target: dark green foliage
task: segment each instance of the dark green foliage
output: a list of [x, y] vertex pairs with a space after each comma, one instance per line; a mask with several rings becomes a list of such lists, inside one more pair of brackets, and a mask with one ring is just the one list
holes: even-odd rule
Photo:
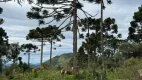
[[[55, 44], [56, 41], [61, 41], [61, 39], [65, 39], [64, 35], [62, 34], [60, 29], [57, 27], [56, 26], [56, 25], [51, 26], [53, 25], [49, 25], [48, 27], [42, 28], [37, 27], [36, 29], [33, 29], [29, 31], [29, 33], [26, 38], [31, 40], [35, 40], [39, 42], [41, 42], [41, 57], [43, 53], [43, 42], [49, 42], [51, 46], [50, 53], [50, 60], [52, 56], [52, 45]], [[41, 60], [41, 65], [42, 63], [42, 58]], [[61, 47], [61, 45], [58, 46]], [[57, 49], [55, 48], [54, 48], [55, 50]]]
[[129, 33], [128, 39], [135, 42], [140, 43], [141, 43], [142, 37], [141, 38], [142, 34], [142, 7], [141, 5], [138, 9], [138, 11], [134, 13], [133, 19], [130, 23], [131, 27], [129, 27], [129, 32], [128, 35]]
[[119, 48], [120, 52], [122, 52], [122, 54], [125, 58], [129, 58], [134, 57], [135, 58], [140, 57], [138, 58], [142, 57], [142, 53], [141, 55], [142, 51], [141, 50], [142, 48], [142, 44], [140, 43], [141, 44], [137, 43], [138, 44], [134, 43], [124, 42], [126, 43], [121, 44]]
[[[83, 43], [84, 47], [86, 44], [86, 49], [89, 50], [89, 48], [93, 48], [89, 51], [93, 51], [96, 52], [95, 48], [96, 50], [97, 46], [99, 51], [100, 42], [101, 38], [100, 40], [100, 19], [90, 18], [89, 17], [87, 22], [87, 18], [83, 19], [82, 18], [80, 22], [78, 22], [78, 23], [82, 29], [82, 31], [86, 31], [87, 28], [88, 30], [88, 26], [90, 30], [95, 30], [95, 33], [92, 33], [89, 37], [89, 38], [86, 39], [85, 43]], [[115, 19], [113, 18], [109, 18], [111, 17], [107, 18], [104, 20], [103, 26], [104, 24], [103, 29], [104, 27], [103, 31], [104, 35], [103, 34], [104, 38], [104, 45], [106, 44], [107, 47], [115, 48], [116, 49], [118, 45], [122, 40], [117, 39], [117, 38], [121, 38], [121, 34], [119, 34], [116, 36], [113, 35], [118, 33], [118, 29], [117, 31], [118, 27], [116, 23], [115, 24]], [[88, 43], [90, 46], [87, 48]], [[86, 35], [87, 36], [88, 38], [88, 35]]]
[[[79, 63], [81, 67], [85, 65], [87, 68], [87, 62], [89, 67], [89, 68], [91, 72], [89, 73], [94, 73], [95, 76], [97, 76], [97, 74], [102, 75], [96, 70], [102, 69], [102, 62], [101, 45], [101, 39], [100, 35], [101, 37], [100, 28], [101, 30], [100, 23], [100, 18], [98, 19], [92, 18], [88, 18], [88, 21], [87, 18], [84, 19], [81, 19], [78, 24], [79, 24], [79, 26], [84, 30], [82, 31], [86, 31], [88, 28], [88, 26], [90, 30], [94, 30], [96, 32], [94, 32], [89, 35], [88, 34], [87, 32], [86, 36], [87, 38], [85, 40], [82, 44], [83, 45], [79, 48], [78, 55], [80, 56], [77, 56], [78, 60], [78, 64]], [[103, 39], [104, 44], [103, 42], [104, 48], [104, 53], [105, 65], [106, 69], [108, 69], [112, 71], [115, 69], [113, 68], [119, 67], [118, 63], [120, 58], [117, 58], [115, 55], [115, 53], [117, 53], [118, 48], [120, 44], [124, 42], [122, 39], [119, 39], [123, 36], [120, 34], [118, 34], [118, 27], [116, 23], [115, 24], [115, 20], [116, 19], [108, 17], [110, 18], [106, 18], [103, 22], [103, 33], [104, 41]]]
[[0, 6], [0, 15], [3, 11], [3, 10]]
[[88, 56], [89, 55], [85, 54], [83, 46], [81, 46], [78, 51], [77, 58], [78, 62], [78, 66], [81, 68], [87, 67]]
[[[101, 4], [101, 0], [83, 0], [86, 1], [97, 4]], [[104, 0], [103, 0], [102, 2], [102, 6], [104, 10], [106, 8], [104, 2]], [[108, 4], [112, 4], [112, 0], [105, 0], [107, 3]]]
[[3, 56], [7, 55], [8, 49], [8, 37], [6, 31], [5, 33], [5, 29], [4, 31], [1, 27], [0, 30], [0, 74], [2, 71], [2, 63], [3, 61], [2, 56]]
[[18, 65], [22, 72], [24, 72], [28, 70], [30, 68], [28, 64], [24, 63]]
[[17, 65], [21, 73], [22, 71], [22, 73], [28, 70], [29, 69], [30, 69], [29, 65], [25, 63], [22, 62], [22, 57], [20, 57], [18, 58], [19, 64]]
[[0, 28], [0, 43], [1, 45], [6, 43], [7, 45], [8, 43], [8, 38], [7, 34], [3, 28]]
[[7, 59], [13, 62], [14, 63], [16, 63], [17, 59], [18, 61], [18, 56], [20, 53], [20, 48], [18, 43], [14, 43], [10, 44], [8, 48], [9, 50], [8, 54], [6, 55]]
[[[0, 20], [0, 25], [3, 24], [4, 21], [1, 17]], [[3, 10], [0, 6], [0, 15], [3, 11]]]
[[71, 1], [65, 0], [37, 0], [37, 4], [51, 4], [52, 5], [65, 3], [69, 2]]
[[[53, 19], [54, 17], [53, 21], [56, 20], [56, 21], [60, 21], [60, 19], [64, 18], [70, 14], [71, 10], [72, 10], [70, 4], [71, 6], [71, 2], [73, 1], [63, 0], [59, 0], [61, 1], [55, 0], [37, 0], [32, 2], [35, 6], [31, 8], [32, 9], [28, 12], [27, 13], [27, 17], [31, 19], [35, 19], [39, 20], [39, 24], [47, 24], [46, 23], [44, 20], [44, 19], [52, 17]], [[55, 5], [59, 5], [60, 3], [61, 7], [55, 7]], [[43, 5], [52, 5], [52, 7], [48, 7]], [[42, 20], [42, 23], [41, 22]]]
[[[82, 31], [86, 31], [87, 28], [88, 30], [88, 26], [90, 30], [95, 30], [97, 34], [99, 32], [100, 28], [100, 18], [97, 19], [89, 17], [88, 19], [86, 18], [82, 19], [79, 21], [78, 22], [79, 27], [83, 28], [82, 29]], [[116, 23], [115, 24], [115, 20], [116, 19], [112, 18], [109, 17], [105, 19], [103, 25], [104, 25], [104, 29], [103, 30], [105, 31], [103, 32], [107, 34], [109, 30], [111, 33], [117, 33], [118, 31], [118, 29], [117, 31], [118, 27]]]
[[21, 47], [21, 51], [28, 52], [29, 52], [33, 50], [33, 52], [35, 52], [39, 49], [38, 48], [37, 46], [30, 43], [29, 44], [25, 44], [21, 45], [20, 49]]
[[60, 33], [62, 32], [58, 29], [58, 26], [57, 28], [54, 24], [54, 26], [50, 25], [48, 27], [42, 28], [36, 27], [38, 28], [30, 30], [28, 36], [27, 34], [27, 39], [36, 40], [41, 42], [41, 38], [43, 38], [43, 41], [49, 41], [50, 43], [50, 38], [51, 38], [56, 41], [60, 41], [60, 39], [64, 39], [66, 37], [62, 36], [64, 35]]
[[[86, 0], [84, 1], [88, 1], [92, 3], [94, 3], [92, 2], [99, 4], [101, 3], [101, 0]], [[111, 4], [113, 2], [110, 0], [106, 0], [108, 4]]]
[[28, 54], [28, 66], [30, 66], [30, 53], [32, 52], [36, 53], [36, 51], [40, 51], [37, 46], [30, 43], [29, 44], [25, 44], [21, 45], [20, 49], [21, 49], [22, 52], [25, 52], [25, 54]]
[[[7, 51], [8, 48], [8, 38], [7, 34], [4, 29], [0, 27], [0, 75], [2, 72], [2, 61], [3, 63], [2, 56], [8, 55], [7, 54], [8, 49]], [[0, 25], [3, 24], [4, 21], [1, 17], [0, 20]], [[0, 6], [0, 15], [3, 11], [3, 10]]]
[[[72, 7], [73, 1], [67, 0], [37, 0], [32, 2], [35, 6], [31, 8], [32, 9], [28, 12], [27, 13], [27, 17], [31, 19], [36, 19], [45, 21], [43, 20], [45, 19], [51, 17], [58, 21], [63, 18], [65, 18], [69, 15], [67, 14], [71, 14], [72, 16], [72, 9], [73, 11]], [[79, 2], [77, 2], [76, 4], [78, 9], [80, 9], [84, 6]], [[55, 5], [59, 5], [60, 3], [61, 7], [55, 7]], [[48, 7], [43, 5], [52, 5], [52, 7]], [[36, 6], [38, 7], [35, 7]], [[54, 12], [51, 12], [52, 11]]]

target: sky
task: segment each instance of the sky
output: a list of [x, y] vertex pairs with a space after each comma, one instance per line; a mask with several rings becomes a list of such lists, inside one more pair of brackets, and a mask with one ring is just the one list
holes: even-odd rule
[[[28, 33], [30, 29], [36, 29], [34, 28], [39, 27], [38, 25], [38, 21], [29, 19], [26, 16], [27, 13], [30, 9], [31, 7], [32, 6], [27, 3], [22, 3], [22, 6], [21, 6], [15, 2], [11, 1], [10, 2], [4, 3], [0, 3], [0, 7], [4, 8], [3, 9], [3, 13], [0, 16], [0, 17], [4, 19], [5, 21], [0, 27], [2, 27], [7, 33], [8, 34], [10, 43], [12, 43], [19, 42], [20, 44], [31, 43], [38, 45], [40, 48], [40, 43], [31, 41], [27, 41], [26, 38], [25, 38]], [[138, 7], [142, 5], [142, 0], [112, 0], [113, 3], [110, 5], [106, 4], [106, 8], [104, 11], [104, 19], [108, 17], [115, 18], [118, 25], [118, 32], [122, 34], [122, 38], [127, 38], [128, 32], [128, 27], [130, 27], [130, 21], [132, 21], [134, 12], [138, 11]], [[73, 52], [72, 51], [72, 32], [65, 32], [64, 34], [66, 38], [65, 40], [62, 40], [62, 42], [58, 42], [57, 45], [61, 44], [63, 46], [61, 47], [56, 49], [58, 50], [54, 51], [53, 52], [53, 56], [59, 55], [63, 53]], [[95, 3], [90, 3], [86, 1], [78, 0], [81, 1], [84, 6], [83, 9], [92, 15], [95, 15], [98, 11], [99, 13], [96, 17], [97, 18], [101, 17], [100, 16], [100, 5], [94, 4]], [[36, 52], [38, 53], [32, 53], [31, 59], [31, 63], [39, 63], [40, 57], [40, 52]], [[50, 43], [45, 43], [48, 45], [44, 46], [44, 54], [43, 61], [45, 61], [49, 59], [49, 53], [50, 47], [48, 44]], [[79, 17], [84, 18], [85, 18], [85, 16], [82, 11], [78, 11], [78, 13]], [[20, 54], [20, 56], [22, 56], [24, 62], [27, 62], [27, 55]], [[80, 47], [83, 40], [84, 39], [78, 39], [78, 48]], [[59, 25], [59, 23], [55, 22], [54, 22], [50, 24], [52, 25], [53, 24]], [[52, 19], [47, 19], [47, 21], [50, 21]]]

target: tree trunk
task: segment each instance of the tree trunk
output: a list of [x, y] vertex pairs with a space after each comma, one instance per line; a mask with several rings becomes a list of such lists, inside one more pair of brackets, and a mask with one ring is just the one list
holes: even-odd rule
[[78, 30], [77, 25], [77, 12], [76, 1], [78, 0], [73, 0], [73, 8], [74, 6], [73, 15], [74, 20], [73, 21], [73, 67], [74, 71], [73, 69], [74, 72], [77, 65], [77, 61], [76, 57], [77, 51], [77, 28]]
[[0, 56], [0, 76], [2, 73], [2, 65], [3, 67], [2, 62], [2, 58]]
[[42, 67], [42, 63], [43, 55], [43, 39], [42, 37], [41, 48], [41, 56], [40, 63], [40, 67]]
[[52, 39], [50, 43], [51, 44], [50, 51], [50, 67], [52, 67]]
[[104, 53], [103, 40], [103, 8], [104, 4], [103, 6], [103, 0], [101, 0], [101, 19], [100, 23], [101, 31], [101, 46], [102, 58], [102, 65], [103, 69], [102, 80], [106, 80], [106, 75], [105, 66]]
[[88, 52], [88, 73], [90, 69], [89, 60], [90, 62], [90, 56]]
[[28, 66], [30, 66], [30, 53], [28, 53]]
[[[90, 55], [89, 54], [90, 50], [90, 46], [88, 44], [88, 73], [90, 69]], [[89, 28], [89, 22], [88, 24], [89, 19], [87, 17], [87, 21], [88, 31], [88, 40], [90, 35]]]
[[13, 60], [13, 64], [17, 63], [16, 62], [15, 57]]

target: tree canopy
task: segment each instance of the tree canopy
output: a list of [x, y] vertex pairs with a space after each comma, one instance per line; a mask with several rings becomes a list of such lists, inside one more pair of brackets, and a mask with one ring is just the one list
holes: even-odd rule
[[28, 66], [30, 66], [30, 56], [31, 52], [35, 52], [34, 53], [37, 51], [40, 51], [40, 48], [39, 50], [37, 46], [30, 43], [28, 44], [22, 44], [20, 48], [22, 52], [26, 52], [23, 54], [28, 54]]
[[138, 6], [138, 11], [134, 13], [133, 19], [130, 23], [131, 27], [130, 25], [129, 30], [128, 36], [129, 34], [128, 39], [135, 42], [140, 43], [142, 42], [142, 6], [140, 6], [139, 8]]

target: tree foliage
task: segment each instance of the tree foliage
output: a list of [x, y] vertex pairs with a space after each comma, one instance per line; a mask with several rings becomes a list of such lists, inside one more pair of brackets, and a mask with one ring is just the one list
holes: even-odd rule
[[4, 32], [6, 31], [2, 29], [4, 28], [0, 28], [0, 56], [6, 55], [8, 47], [8, 37], [6, 32]]
[[[83, 63], [88, 63], [89, 62], [91, 65], [90, 65], [92, 69], [94, 68], [95, 65], [95, 68], [100, 68], [102, 63], [101, 57], [103, 56], [101, 55], [101, 37], [100, 36], [101, 35], [100, 18], [96, 19], [95, 18], [88, 18], [88, 21], [87, 21], [87, 18], [81, 19], [80, 22], [78, 24], [80, 24], [80, 26], [83, 29], [83, 31], [86, 31], [88, 28], [89, 27], [89, 30], [95, 31], [93, 33], [90, 33], [90, 35], [88, 35], [88, 33], [86, 35], [87, 38], [85, 39], [85, 41], [82, 43], [82, 46], [79, 49], [78, 55], [80, 55], [80, 56], [77, 56], [78, 57], [78, 59], [80, 62], [77, 63], [81, 64], [83, 62]], [[104, 44], [103, 47], [104, 47], [104, 59], [105, 59], [105, 64], [107, 68], [109, 68], [109, 69], [116, 66], [118, 64], [115, 62], [116, 58], [114, 57], [115, 54], [119, 48], [119, 45], [123, 43], [123, 40], [122, 39], [120, 39], [123, 36], [121, 34], [118, 34], [118, 27], [115, 21], [115, 19], [114, 18], [110, 18], [110, 17], [105, 19], [105, 20], [103, 21], [103, 37], [105, 38], [103, 40], [104, 43], [103, 43]], [[86, 54], [88, 54], [88, 55], [85, 55], [84, 53], [86, 49]], [[83, 60], [86, 59], [87, 56], [87, 60]], [[81, 58], [84, 57], [84, 59]], [[96, 63], [96, 64], [93, 64], [93, 63]], [[115, 63], [115, 64], [112, 64], [112, 63]], [[83, 56], [81, 57], [81, 55]], [[90, 60], [88, 61], [88, 59]], [[88, 23], [87, 23], [88, 22]], [[84, 61], [84, 62], [83, 61]]]
[[[32, 4], [36, 5], [35, 6], [31, 8], [32, 9], [28, 12], [27, 13], [27, 17], [31, 19], [35, 19], [39, 20], [39, 24], [47, 24], [51, 23], [49, 22], [45, 22], [45, 19], [50, 18], [55, 18], [50, 22], [54, 21], [54, 20], [59, 21], [60, 21], [60, 19], [67, 17], [71, 14], [71, 6], [70, 6], [72, 1], [66, 0], [51, 0], [53, 1], [49, 0], [35, 0], [37, 1], [33, 1]], [[51, 5], [51, 7], [49, 6], [46, 5]], [[55, 7], [58, 6], [60, 7]]]
[[141, 43], [142, 39], [142, 6], [140, 6], [139, 8], [138, 6], [138, 11], [134, 13], [133, 19], [130, 23], [131, 27], [130, 25], [129, 30], [128, 36], [129, 34], [128, 39], [134, 42]]
[[50, 42], [51, 37], [53, 40], [60, 41], [60, 40], [65, 38], [61, 32], [62, 31], [58, 30], [58, 26], [57, 28], [54, 24], [54, 26], [50, 25], [48, 27], [42, 28], [36, 27], [38, 28], [30, 30], [28, 36], [27, 34], [27, 39], [36, 40], [41, 42], [41, 38], [43, 38], [43, 41], [49, 41]]
[[142, 44], [140, 43], [141, 44], [137, 43], [133, 43], [125, 42], [126, 43], [122, 43], [119, 47], [120, 52], [122, 52], [122, 54], [126, 59], [129, 58], [133, 57], [136, 58], [140, 58], [142, 56], [141, 52], [142, 54], [141, 48], [142, 50]]
[[[61, 39], [65, 39], [64, 35], [62, 34], [60, 29], [57, 29], [59, 28], [54, 25], [53, 26], [51, 25], [47, 26], [49, 27], [41, 28], [38, 27], [35, 29], [30, 30], [28, 36], [27, 34], [27, 39], [34, 40], [41, 42], [41, 57], [43, 53], [43, 42], [49, 42], [51, 44], [51, 48], [52, 48], [52, 44], [53, 44], [57, 41], [61, 41]], [[50, 52], [50, 55], [52, 55], [52, 52]], [[49, 50], [52, 51], [52, 49]], [[41, 62], [42, 64], [42, 61]]]
[[[86, 45], [90, 44], [92, 46], [93, 46], [92, 43], [93, 45], [94, 43], [94, 47], [89, 47], [88, 48], [86, 47], [87, 50], [89, 50], [89, 48], [92, 48], [91, 51], [94, 49], [95, 50], [96, 48], [95, 47], [101, 48], [100, 47], [100, 42], [101, 38], [100, 37], [101, 34], [100, 31], [101, 33], [100, 28], [101, 30], [100, 23], [100, 18], [97, 19], [93, 18], [90, 17], [90, 19], [89, 17], [87, 22], [87, 18], [81, 19], [78, 23], [80, 27], [81, 27], [83, 32], [87, 30], [89, 26], [89, 29], [94, 31], [96, 31], [92, 33], [89, 37], [90, 38], [86, 38], [85, 41], [84, 46], [86, 42]], [[117, 43], [122, 41], [117, 38], [121, 38], [123, 36], [120, 34], [118, 34], [118, 27], [116, 23], [115, 24], [115, 19], [113, 18], [109, 18], [111, 17], [107, 18], [104, 20], [103, 27], [104, 44], [104, 47], [111, 47], [115, 48], [119, 43]], [[88, 35], [85, 36], [88, 37]]]
[[11, 43], [8, 48], [8, 54], [6, 55], [8, 59], [14, 63], [16, 63], [16, 61], [17, 61], [19, 57], [18, 57], [20, 53], [20, 48], [19, 43]]
[[40, 51], [37, 46], [30, 43], [28, 44], [22, 44], [20, 48], [22, 52], [26, 52], [23, 54], [28, 54], [28, 66], [30, 66], [30, 56], [31, 52], [37, 53], [36, 52], [36, 51]]
[[[4, 21], [1, 17], [0, 20], [0, 26]], [[0, 6], [0, 14], [2, 14], [3, 10]]]

